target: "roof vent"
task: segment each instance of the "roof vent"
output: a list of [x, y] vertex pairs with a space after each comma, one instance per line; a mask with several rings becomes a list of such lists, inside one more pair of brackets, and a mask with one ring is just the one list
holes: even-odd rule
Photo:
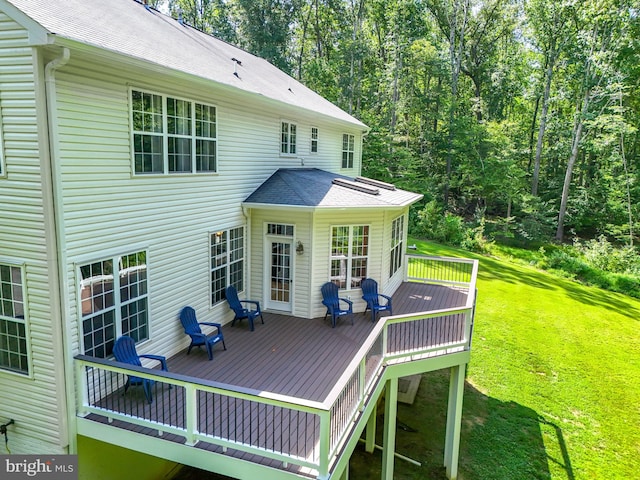
[[352, 181], [341, 178], [334, 178], [332, 182], [333, 184], [371, 195], [379, 195], [380, 193], [378, 188], [375, 188]]
[[395, 191], [396, 189], [395, 185], [377, 180], [364, 177], [356, 177], [354, 181], [358, 182], [388, 190]]

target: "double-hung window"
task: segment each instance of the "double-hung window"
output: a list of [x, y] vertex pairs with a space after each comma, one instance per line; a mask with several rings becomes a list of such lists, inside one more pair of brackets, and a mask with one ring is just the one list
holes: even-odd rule
[[245, 255], [244, 240], [244, 227], [238, 227], [227, 230], [223, 230], [210, 234], [211, 282], [211, 302], [213, 306], [226, 298], [225, 294], [225, 290], [228, 285], [233, 285], [239, 291], [244, 291], [244, 259]]
[[358, 288], [361, 284], [362, 279], [366, 278], [367, 274], [368, 258], [369, 230], [369, 226], [365, 225], [355, 225], [351, 226], [332, 226], [331, 243], [330, 270], [330, 280], [342, 289]]
[[27, 331], [25, 317], [25, 290], [23, 270], [21, 266], [0, 263], [0, 369], [22, 374], [29, 375], [29, 355], [27, 343]]
[[85, 354], [101, 358], [111, 356], [114, 343], [119, 336], [128, 335], [138, 342], [149, 338], [149, 317], [147, 267], [147, 255], [144, 250], [126, 255], [110, 257], [92, 263], [84, 264], [79, 267], [80, 292], [83, 350]]
[[4, 157], [4, 146], [2, 134], [3, 127], [2, 126], [2, 111], [0, 108], [0, 177], [4, 176], [5, 174]]
[[318, 151], [319, 131], [317, 127], [312, 127], [311, 130], [311, 139], [310, 152], [313, 153], [318, 153]]
[[400, 216], [392, 221], [391, 241], [390, 258], [390, 264], [389, 277], [393, 276], [401, 267], [402, 263], [404, 248], [403, 242], [404, 234], [404, 216]]
[[353, 168], [354, 162], [355, 143], [355, 139], [354, 135], [350, 134], [343, 134], [342, 157], [342, 168]]
[[188, 100], [175, 98], [137, 90], [131, 90], [131, 119], [133, 143], [134, 167], [134, 174], [159, 174], [214, 173], [217, 168], [217, 124], [216, 107]]
[[285, 121], [282, 121], [281, 126], [281, 148], [280, 153], [284, 155], [296, 155], [297, 128], [296, 124]]

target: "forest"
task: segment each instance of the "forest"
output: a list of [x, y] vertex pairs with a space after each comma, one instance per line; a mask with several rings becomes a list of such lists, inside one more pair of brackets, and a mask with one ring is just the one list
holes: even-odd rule
[[371, 129], [364, 142], [363, 174], [424, 194], [424, 200], [412, 209], [410, 223], [411, 234], [458, 245], [482, 239], [523, 245], [551, 241], [570, 243], [595, 239], [635, 250], [640, 230], [640, 135], [640, 0], [149, 0], [151, 5], [199, 29], [263, 57], [367, 124]]

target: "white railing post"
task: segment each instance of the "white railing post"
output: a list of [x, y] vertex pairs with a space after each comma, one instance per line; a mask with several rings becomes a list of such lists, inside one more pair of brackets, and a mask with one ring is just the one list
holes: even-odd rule
[[198, 429], [198, 418], [199, 420], [197, 405], [197, 390], [194, 384], [185, 386], [185, 415], [186, 443], [187, 445], [192, 446], [197, 443], [196, 436]]
[[83, 417], [88, 414], [86, 407], [88, 404], [88, 386], [86, 380], [86, 373], [85, 375], [86, 367], [82, 362], [78, 362], [76, 370], [76, 383], [77, 387], [76, 398], [77, 403], [76, 407], [77, 415]]
[[330, 410], [319, 412], [320, 420], [319, 458], [318, 473], [318, 479], [323, 479], [328, 478], [330, 462], [332, 454], [331, 435], [331, 415]]
[[361, 411], [364, 409], [365, 400], [366, 396], [366, 370], [367, 356], [365, 355], [360, 363], [359, 374], [359, 387], [358, 410]]

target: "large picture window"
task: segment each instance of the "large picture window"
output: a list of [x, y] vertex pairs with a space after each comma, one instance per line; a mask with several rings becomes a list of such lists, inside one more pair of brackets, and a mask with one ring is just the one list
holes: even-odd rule
[[355, 143], [355, 139], [354, 135], [350, 134], [343, 134], [342, 157], [342, 168], [353, 168], [354, 162]]
[[134, 168], [135, 174], [213, 173], [217, 168], [217, 120], [216, 107], [195, 102], [132, 89], [131, 94], [131, 103]]
[[25, 316], [25, 306], [23, 272], [20, 266], [11, 265], [0, 263], [0, 369], [27, 375], [29, 374], [29, 354], [27, 346], [27, 338]]
[[225, 290], [228, 285], [234, 285], [238, 291], [244, 291], [244, 227], [237, 227], [228, 230], [224, 230], [213, 233], [210, 236], [211, 272], [211, 302], [213, 306], [225, 299]]
[[393, 276], [402, 266], [402, 262], [404, 249], [403, 241], [404, 235], [404, 216], [400, 216], [393, 220], [392, 224], [390, 258], [390, 264], [389, 277]]
[[138, 342], [149, 338], [148, 286], [146, 251], [108, 258], [79, 266], [83, 350], [85, 354], [101, 358], [105, 358], [111, 355], [114, 343], [119, 336], [128, 335]]
[[355, 226], [336, 226], [332, 227], [331, 243], [330, 272], [330, 280], [342, 289], [359, 288], [362, 280], [367, 277], [368, 259], [369, 226], [363, 225], [357, 225]]

